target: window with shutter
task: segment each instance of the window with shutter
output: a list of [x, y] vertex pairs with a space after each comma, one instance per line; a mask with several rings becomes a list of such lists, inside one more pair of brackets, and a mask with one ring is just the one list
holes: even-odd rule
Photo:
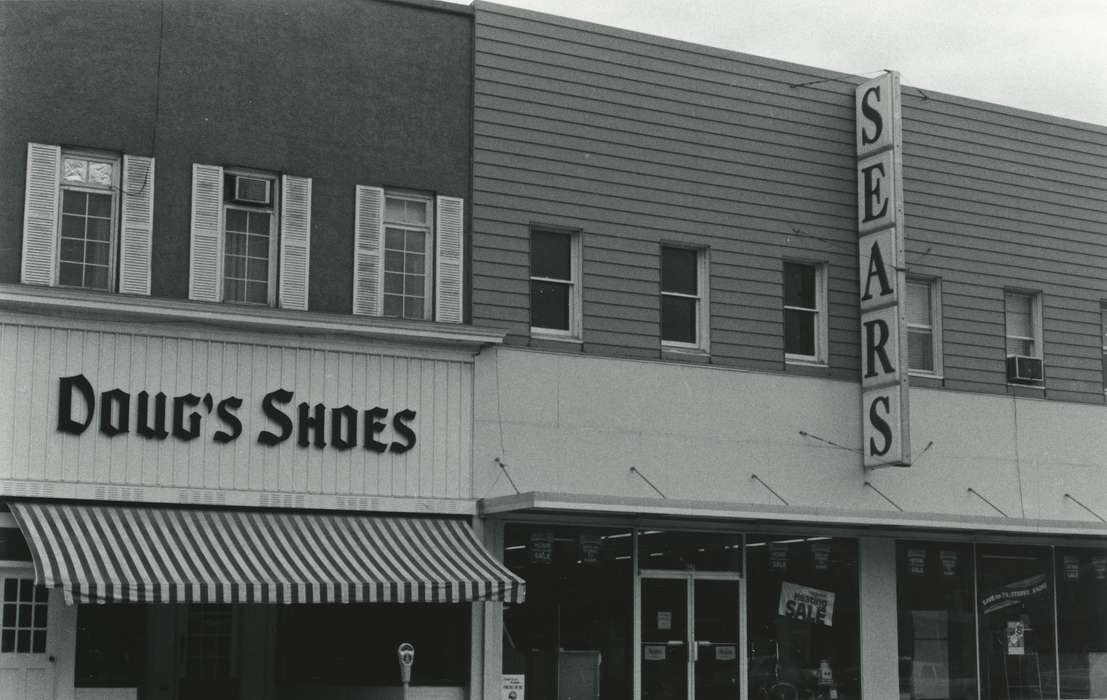
[[113, 154], [32, 143], [28, 147], [21, 280], [27, 284], [41, 284], [149, 295], [150, 255], [153, 220], [153, 193], [154, 159], [145, 157]]
[[376, 187], [358, 186], [355, 191], [356, 205], [354, 241], [353, 314], [457, 323], [463, 322], [464, 199], [440, 196], [433, 198], [417, 193], [384, 190]]
[[307, 178], [197, 164], [193, 169], [192, 238], [190, 299], [264, 305], [307, 310], [311, 215], [311, 179]]

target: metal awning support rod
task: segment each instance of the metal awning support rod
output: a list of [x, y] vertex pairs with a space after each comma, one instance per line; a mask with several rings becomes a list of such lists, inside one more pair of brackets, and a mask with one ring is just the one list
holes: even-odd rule
[[868, 481], [864, 481], [864, 486], [868, 487], [874, 491], [899, 511], [903, 513], [903, 509], [896, 503], [881, 491]]
[[494, 458], [494, 462], [498, 465], [505, 475], [517, 495], [521, 493], [511, 476], [507, 469], [507, 465], [498, 457]]
[[785, 505], [790, 507], [790, 503], [785, 499], [776, 491], [764, 481], [755, 473], [751, 475], [751, 479], [756, 480]]
[[660, 495], [663, 499], [667, 497], [659, 488], [634, 466], [629, 467], [630, 472], [636, 475], [648, 484], [654, 491]]
[[1102, 522], [1107, 523], [1107, 521], [1097, 513], [1077, 499], [1069, 493], [1066, 492], [1063, 497], [1071, 500], [1086, 511]]
[[997, 512], [1001, 514], [1003, 517], [1008, 518], [1010, 517], [1003, 511], [990, 501], [971, 487], [968, 487], [967, 491], [982, 500]]

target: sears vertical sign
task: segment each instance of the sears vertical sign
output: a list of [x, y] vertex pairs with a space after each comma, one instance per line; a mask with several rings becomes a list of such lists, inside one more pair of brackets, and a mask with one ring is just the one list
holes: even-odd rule
[[894, 72], [888, 72], [857, 87], [855, 98], [857, 167], [861, 332], [862, 411], [864, 464], [867, 468], [910, 465], [907, 355], [906, 349], [904, 233], [901, 160], [902, 148], [899, 75]]

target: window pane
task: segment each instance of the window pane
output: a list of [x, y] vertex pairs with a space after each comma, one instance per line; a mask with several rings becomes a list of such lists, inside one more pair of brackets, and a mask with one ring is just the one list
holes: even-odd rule
[[785, 326], [785, 353], [809, 356], [816, 356], [815, 329], [816, 314], [812, 312], [786, 309], [784, 314]]
[[383, 314], [386, 316], [399, 317], [403, 317], [403, 297], [398, 295], [388, 294], [384, 294]]
[[420, 232], [412, 232], [410, 231], [406, 233], [406, 246], [408, 251], [420, 253], [425, 252], [427, 234]]
[[[825, 687], [818, 688], [819, 671], [828, 665], [839, 700], [857, 700], [860, 696], [860, 636], [856, 540], [840, 538], [753, 535], [747, 538], [748, 583], [747, 588], [749, 682], [749, 698], [770, 698], [809, 699], [832, 696]], [[777, 682], [793, 686], [795, 691], [766, 694]]]
[[698, 251], [692, 249], [664, 247], [661, 250], [661, 287], [663, 291], [694, 295], [699, 293], [697, 280], [698, 272]]
[[108, 283], [109, 279], [108, 268], [96, 266], [86, 266], [84, 284], [85, 288], [107, 290], [109, 285]]
[[386, 228], [385, 233], [385, 245], [386, 249], [395, 250], [404, 250], [404, 232], [402, 229]]
[[531, 246], [530, 263], [532, 276], [566, 280], [571, 280], [571, 236], [567, 234], [556, 233], [541, 231], [532, 231], [531, 236]]
[[4, 629], [0, 638], [0, 652], [10, 653], [15, 651], [15, 630]]
[[268, 287], [267, 283], [260, 283], [251, 281], [246, 283], [247, 296], [245, 301], [258, 304], [268, 304]]
[[668, 341], [691, 343], [696, 343], [697, 300], [685, 297], [662, 296], [661, 301], [662, 325], [662, 339]]
[[1032, 336], [1032, 323], [1031, 316], [1032, 310], [1031, 297], [1022, 294], [1008, 293], [1005, 298], [1006, 330], [1007, 336]]
[[404, 298], [404, 317], [411, 319], [423, 319], [425, 316], [425, 301], [421, 298], [414, 298], [409, 296]]
[[107, 194], [88, 194], [88, 215], [108, 219], [111, 217], [111, 208], [112, 196]]
[[245, 258], [233, 255], [229, 255], [225, 257], [224, 268], [225, 277], [241, 279], [245, 277]]
[[916, 329], [908, 329], [909, 368], [914, 370], [933, 371], [934, 367], [932, 332]]
[[255, 281], [267, 281], [268, 277], [268, 262], [265, 260], [260, 260], [249, 258], [247, 270], [249, 279]]
[[225, 224], [227, 231], [246, 232], [248, 224], [247, 223], [248, 216], [246, 211], [234, 208], [227, 208], [225, 212]]
[[81, 286], [83, 283], [83, 266], [79, 264], [75, 264], [66, 262], [62, 262], [59, 266], [59, 284], [66, 286]]
[[1032, 340], [1008, 338], [1006, 344], [1007, 355], [1037, 356], [1034, 350], [1034, 343]]
[[16, 651], [19, 653], [30, 653], [31, 647], [31, 634], [30, 630], [18, 630], [17, 635], [17, 644]]
[[228, 279], [224, 281], [224, 301], [231, 301], [240, 302], [246, 300], [245, 282], [241, 280], [236, 280]]
[[106, 242], [90, 241], [85, 245], [86, 263], [101, 266], [108, 266], [110, 255], [110, 244]]
[[1107, 630], [1101, 622], [1107, 613], [1107, 549], [1089, 549], [1057, 548], [1055, 556], [1058, 605], [1058, 620], [1061, 699], [1074, 700], [1102, 696], [1107, 688], [1107, 667], [1103, 664], [1107, 656]]
[[909, 282], [907, 286], [907, 319], [909, 323], [923, 325], [931, 325], [930, 292], [930, 287], [929, 283]]
[[81, 214], [82, 215], [86, 213], [87, 201], [87, 197], [86, 193], [63, 189], [62, 194], [62, 209], [63, 213]]
[[46, 632], [41, 630], [33, 632], [32, 653], [45, 653], [46, 637]]
[[977, 698], [972, 550], [970, 545], [953, 543], [930, 543], [911, 541], [897, 543], [897, 591], [900, 689], [901, 697], [920, 698]]
[[405, 279], [404, 292], [410, 296], [416, 296], [421, 298], [424, 294], [425, 288], [425, 278], [421, 275], [408, 275]]
[[812, 265], [784, 262], [784, 302], [786, 306], [794, 306], [812, 309], [816, 308], [816, 267]]
[[78, 238], [83, 239], [85, 235], [85, 218], [82, 216], [78, 216], [70, 214], [65, 214], [62, 216], [61, 229], [61, 236], [64, 238]]
[[254, 236], [245, 237], [246, 245], [246, 254], [252, 257], [267, 259], [269, 257], [270, 245], [268, 237]]
[[385, 219], [390, 222], [400, 222], [404, 220], [404, 200], [391, 197], [386, 197], [385, 208]]
[[570, 287], [566, 284], [536, 281], [531, 282], [531, 323], [533, 327], [564, 330], [568, 331], [570, 327], [569, 322]]
[[385, 270], [387, 271], [403, 273], [404, 269], [404, 254], [401, 252], [386, 251], [385, 256]]
[[247, 222], [247, 230], [251, 233], [267, 237], [270, 229], [270, 215], [267, 213], [249, 212]]
[[402, 294], [404, 289], [404, 277], [402, 274], [394, 273], [386, 273], [384, 279], [384, 292], [389, 293]]
[[426, 258], [423, 254], [409, 252], [405, 256], [405, 271], [409, 273], [415, 273], [421, 275], [425, 273], [426, 263]]
[[84, 253], [84, 244], [82, 240], [76, 240], [62, 237], [61, 241], [60, 254], [60, 261], [79, 262], [83, 261]]
[[1049, 698], [1057, 697], [1054, 621], [1054, 597], [1049, 547], [988, 545], [977, 545], [979, 637], [982, 697]]

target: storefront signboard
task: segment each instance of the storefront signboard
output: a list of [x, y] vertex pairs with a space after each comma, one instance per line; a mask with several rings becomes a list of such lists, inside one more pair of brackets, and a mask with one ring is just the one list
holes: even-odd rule
[[908, 376], [906, 365], [907, 331], [904, 301], [906, 286], [902, 181], [902, 138], [899, 75], [890, 71], [857, 87], [855, 96], [859, 262], [862, 344], [861, 348], [863, 450], [865, 467], [907, 466], [911, 464], [908, 401]]
[[949, 577], [956, 576], [957, 570], [958, 552], [953, 550], [940, 550], [940, 559], [942, 567], [942, 574]]
[[530, 554], [532, 563], [552, 563], [554, 536], [552, 532], [535, 532], [530, 534]]
[[926, 550], [922, 548], [909, 548], [907, 551], [908, 572], [913, 575], [925, 575], [926, 554]]
[[778, 608], [778, 615], [793, 619], [832, 627], [835, 601], [835, 593], [793, 583], [785, 581], [782, 585]]
[[770, 568], [773, 570], [783, 571], [787, 569], [788, 551], [788, 543], [775, 543], [769, 543], [768, 547], [770, 556]]
[[525, 674], [503, 674], [502, 679], [502, 700], [525, 700]]

